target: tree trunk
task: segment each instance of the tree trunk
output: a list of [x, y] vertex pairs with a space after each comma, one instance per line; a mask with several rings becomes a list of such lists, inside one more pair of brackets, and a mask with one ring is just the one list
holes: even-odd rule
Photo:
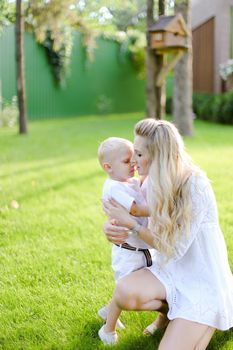
[[[163, 119], [165, 114], [166, 100], [166, 80], [164, 80], [163, 85], [159, 87], [155, 86], [156, 106], [155, 104], [156, 109], [156, 113], [157, 119]], [[164, 55], [159, 55], [155, 54], [156, 68], [156, 72], [155, 79], [157, 79], [157, 76], [164, 65]]]
[[159, 16], [166, 14], [165, 13], [165, 0], [159, 0], [158, 7], [159, 5]]
[[154, 0], [147, 0], [147, 38], [146, 59], [146, 72], [147, 76], [146, 81], [146, 114], [148, 118], [156, 118], [156, 112], [155, 108], [156, 104], [155, 89], [155, 80], [156, 68], [156, 64], [153, 51], [150, 47], [150, 40], [149, 29], [152, 25], [154, 21]]
[[17, 93], [18, 97], [19, 115], [19, 134], [27, 134], [27, 125], [26, 102], [25, 86], [24, 65], [24, 28], [23, 7], [22, 0], [17, 0], [16, 3], [16, 41], [16, 61], [17, 83]]
[[[157, 76], [159, 72], [162, 68], [164, 63], [164, 59], [162, 55], [155, 54], [155, 51], [150, 48], [149, 35], [149, 29], [154, 22], [154, 0], [147, 0], [147, 37], [146, 60], [146, 70], [147, 74], [146, 87], [146, 113], [147, 117], [159, 119], [163, 119], [165, 112], [165, 105], [166, 101], [165, 88], [165, 84], [162, 85], [162, 87], [156, 87], [155, 83]], [[159, 7], [158, 11], [159, 15], [165, 15], [165, 0], [159, 0]]]
[[[157, 118], [159, 119], [163, 119], [165, 115], [166, 111], [166, 78], [161, 86], [155, 88], [156, 96], [156, 102], [157, 100], [156, 106], [156, 110]], [[160, 71], [163, 67], [165, 58], [164, 55], [155, 55], [157, 72], [156, 73], [156, 78]], [[165, 0], [159, 0], [158, 5], [158, 10], [159, 16], [165, 15]]]
[[173, 109], [174, 121], [180, 132], [183, 135], [191, 136], [193, 132], [193, 122], [192, 99], [192, 36], [191, 23], [190, 4], [190, 0], [179, 0], [175, 6], [175, 11], [176, 13], [180, 12], [183, 16], [187, 24], [190, 34], [187, 39], [188, 50], [175, 66], [174, 71], [173, 98]]

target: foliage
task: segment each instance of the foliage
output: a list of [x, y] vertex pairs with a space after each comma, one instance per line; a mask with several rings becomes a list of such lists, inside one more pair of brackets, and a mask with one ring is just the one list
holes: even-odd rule
[[141, 28], [141, 31], [145, 29], [146, 6], [144, 0], [131, 0], [133, 1], [125, 0], [101, 0], [97, 1], [83, 1], [79, 3], [78, 10], [78, 14], [81, 18], [85, 18], [85, 23], [89, 28], [96, 29], [102, 32], [107, 32], [126, 31], [130, 28]]
[[10, 3], [6, 0], [0, 0], [0, 29], [3, 27], [15, 22], [15, 15], [16, 17], [15, 9], [15, 5], [14, 3]]
[[172, 114], [172, 106], [173, 100], [172, 96], [167, 96], [166, 99], [166, 113], [168, 114]]
[[67, 36], [67, 40], [62, 43], [60, 47], [55, 50], [54, 49], [54, 40], [52, 37], [52, 33], [48, 29], [45, 40], [42, 43], [46, 50], [47, 56], [52, 68], [54, 74], [55, 80], [61, 86], [65, 84], [65, 79], [67, 75], [69, 67], [70, 60], [72, 49], [72, 41], [71, 37], [70, 28], [67, 27], [62, 30], [66, 33], [63, 33], [63, 37]]
[[[25, 19], [26, 29], [34, 32], [37, 41], [44, 46], [45, 46], [50, 60], [56, 81], [60, 84], [64, 84], [72, 50], [72, 30], [68, 28], [79, 28], [83, 35], [82, 37], [87, 59], [91, 62], [94, 58], [94, 51], [96, 47], [96, 39], [97, 35], [110, 36], [118, 41], [118, 37], [123, 33], [125, 39], [120, 48], [120, 52], [126, 51], [128, 52], [134, 66], [142, 78], [145, 73], [144, 63], [145, 59], [145, 54], [144, 49], [146, 40], [145, 36], [146, 26], [146, 2], [143, 0], [115, 0], [83, 1], [70, 0], [66, 1], [60, 0], [29, 0], [24, 3], [25, 9]], [[9, 8], [13, 9], [12, 3], [10, 6], [7, 0], [2, 0], [1, 6], [5, 8], [4, 12], [9, 17], [11, 12]], [[167, 12], [172, 11], [174, 4], [173, 0], [167, 1]], [[154, 10], [157, 15], [158, 1], [154, 1], [156, 10]], [[0, 24], [2, 16], [3, 11], [0, 11]]]
[[135, 68], [139, 73], [139, 74], [143, 79], [145, 76], [145, 56], [146, 38], [145, 34], [141, 32], [138, 30], [128, 30], [127, 33], [127, 39], [126, 41], [128, 49], [132, 63]]
[[106, 114], [111, 112], [112, 110], [112, 99], [107, 96], [103, 94], [99, 96], [97, 102], [97, 108], [99, 113], [102, 114]]
[[83, 47], [85, 51], [85, 55], [88, 63], [89, 62], [90, 63], [94, 61], [94, 52], [97, 47], [96, 41], [97, 35], [98, 37], [98, 32], [94, 30], [90, 30], [84, 27], [83, 26], [80, 30], [82, 34], [82, 41]]
[[219, 72], [222, 79], [226, 81], [228, 77], [229, 76], [233, 74], [233, 59], [230, 59], [224, 63], [220, 64], [219, 67]]
[[61, 0], [49, 0], [51, 1], [38, 0], [36, 1], [30, 0], [25, 11], [25, 18], [26, 26], [28, 30], [32, 30], [35, 34], [36, 38], [39, 43], [43, 43], [46, 38], [48, 30], [51, 34], [51, 38], [53, 39], [53, 48], [56, 52], [64, 43], [67, 39], [67, 34], [64, 30], [65, 27], [74, 26], [78, 24], [78, 18], [75, 11], [76, 5], [76, 1], [72, 0], [63, 1]]
[[144, 69], [144, 49], [146, 40], [145, 39], [145, 28], [146, 6], [145, 1], [141, 0], [125, 1], [119, 0], [115, 1], [109, 0], [107, 1], [92, 1], [83, 3], [83, 7], [79, 7], [79, 15], [81, 18], [85, 18], [84, 47], [86, 47], [87, 55], [89, 59], [93, 60], [94, 50], [96, 46], [95, 39], [97, 35], [114, 40], [120, 43], [120, 54], [122, 58], [126, 52], [131, 60], [133, 65], [140, 75], [143, 75]]
[[226, 124], [233, 124], [233, 90], [224, 94], [217, 94], [219, 95], [204, 93], [193, 93], [193, 106], [194, 112], [198, 118]]
[[232, 90], [227, 93], [223, 95], [223, 99], [221, 105], [220, 103], [220, 108], [219, 113], [221, 117], [221, 121], [222, 123], [226, 123], [233, 124], [233, 92]]
[[12, 100], [13, 101], [9, 102], [1, 101], [0, 106], [0, 127], [5, 127], [5, 126], [9, 127], [13, 127], [17, 122], [18, 118], [18, 112], [17, 97], [13, 95]]
[[[85, 18], [85, 30], [87, 34], [84, 37], [84, 44], [87, 49], [87, 53], [92, 53], [88, 56], [93, 60], [93, 53], [96, 46], [93, 34], [89, 34], [94, 32], [94, 36], [101, 35], [106, 38], [110, 38], [120, 43], [120, 53], [127, 53], [132, 62], [133, 65], [138, 72], [140, 77], [145, 77], [145, 58], [146, 36], [146, 2], [142, 0], [125, 1], [121, 0], [101, 0], [99, 1], [83, 1], [78, 8], [79, 12], [78, 14], [81, 18]], [[169, 0], [167, 3], [167, 11], [171, 11], [174, 5], [173, 1]], [[155, 1], [155, 14], [158, 14], [158, 1]], [[89, 33], [87, 32], [86, 28], [89, 28]], [[85, 40], [86, 36], [89, 40]]]
[[72, 32], [71, 28], [81, 24], [77, 15], [76, 6], [76, 1], [72, 0], [65, 1], [59, 0], [52, 0], [48, 1], [40, 0], [36, 1], [30, 0], [25, 11], [25, 16], [26, 28], [34, 32], [37, 41], [45, 47], [49, 60], [52, 65], [52, 67], [56, 81], [60, 84], [64, 84], [66, 75], [70, 61], [72, 50]]
[[[0, 262], [1, 286], [0, 290], [1, 306], [1, 321], [0, 325], [1, 347], [5, 350], [35, 349], [83, 350], [104, 349], [96, 335], [102, 323], [96, 314], [98, 309], [109, 300], [114, 288], [114, 282], [111, 269], [111, 246], [103, 236], [102, 227], [106, 219], [102, 211], [100, 197], [105, 175], [98, 163], [96, 153], [100, 141], [112, 135], [133, 139], [133, 125], [143, 116], [134, 113], [121, 115], [45, 120], [31, 124], [30, 133], [26, 138], [15, 137], [15, 130], [0, 129], [0, 147], [1, 181], [0, 214], [1, 247]], [[197, 120], [195, 124], [196, 136], [185, 140], [186, 146], [196, 162], [205, 170], [212, 181], [217, 198], [221, 225], [228, 245], [230, 266], [233, 267], [233, 255], [232, 194], [233, 188], [232, 175], [233, 171], [232, 152], [233, 129], [229, 126], [212, 124]], [[123, 312], [122, 319], [127, 327], [120, 334], [119, 344], [113, 347], [117, 350], [143, 349], [156, 350], [163, 333], [159, 332], [152, 337], [144, 337], [141, 332], [155, 317], [155, 312]], [[213, 350], [230, 350], [233, 346], [232, 331], [222, 333], [217, 331], [209, 348]], [[18, 206], [13, 205], [16, 201]]]
[[212, 102], [214, 98], [214, 95], [206, 93], [194, 93], [193, 96], [193, 110], [196, 115], [202, 119], [208, 119], [209, 117], [210, 112], [209, 112], [212, 107]]
[[146, 6], [146, 2], [141, 0], [131, 1], [128, 0], [124, 2], [124, 6], [122, 6], [122, 1], [109, 1], [109, 5], [107, 7], [109, 11], [112, 16], [112, 22], [116, 29], [117, 30], [126, 32], [130, 28], [136, 28], [145, 31]]
[[145, 78], [145, 55], [146, 37], [144, 33], [136, 29], [130, 29], [126, 32], [120, 31], [113, 33], [103, 33], [102, 38], [114, 40], [120, 44], [119, 51], [121, 60], [123, 60], [127, 57], [129, 57], [135, 70], [137, 71], [140, 78]]

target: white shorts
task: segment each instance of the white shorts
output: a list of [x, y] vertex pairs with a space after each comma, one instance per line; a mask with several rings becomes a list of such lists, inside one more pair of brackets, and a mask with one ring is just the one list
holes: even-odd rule
[[[147, 261], [145, 255], [142, 251], [133, 251], [126, 249], [120, 247], [113, 244], [112, 249], [112, 266], [114, 273], [114, 278], [116, 283], [121, 278], [129, 274], [134, 271], [138, 270], [142, 268], [147, 267]], [[154, 249], [150, 249], [149, 251], [151, 255], [152, 259], [152, 264], [154, 261], [155, 251]]]

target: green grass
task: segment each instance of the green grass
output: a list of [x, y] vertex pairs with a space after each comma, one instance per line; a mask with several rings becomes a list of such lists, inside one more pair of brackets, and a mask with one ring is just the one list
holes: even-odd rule
[[[29, 136], [17, 136], [17, 130], [0, 129], [0, 296], [0, 349], [52, 349], [105, 349], [96, 336], [101, 323], [95, 312], [110, 299], [114, 285], [110, 258], [111, 246], [102, 234], [102, 225], [105, 219], [102, 213], [100, 200], [102, 187], [105, 177], [97, 162], [96, 153], [99, 142], [109, 136], [133, 137], [132, 129], [135, 122], [141, 118], [140, 114], [129, 114], [119, 116], [74, 118], [35, 122], [31, 123]], [[185, 140], [187, 148], [197, 163], [205, 170], [212, 181], [218, 203], [221, 225], [227, 242], [231, 267], [233, 267], [233, 214], [233, 205], [232, 201], [233, 187], [232, 179], [233, 167], [232, 159], [233, 153], [233, 127], [224, 126], [195, 121], [196, 136]], [[144, 327], [154, 319], [155, 313], [123, 312], [122, 319], [127, 326], [126, 331], [121, 331], [119, 344], [114, 349], [156, 349], [163, 334], [157, 334], [151, 338], [144, 338], [141, 334]], [[231, 332], [217, 332], [208, 349], [215, 350], [220, 349], [229, 350], [233, 348], [233, 338]], [[15, 199], [20, 205], [19, 209], [12, 208], [11, 203]]]

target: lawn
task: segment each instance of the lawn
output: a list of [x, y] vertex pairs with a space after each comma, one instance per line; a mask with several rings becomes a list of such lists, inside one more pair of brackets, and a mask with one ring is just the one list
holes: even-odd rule
[[[0, 349], [8, 350], [29, 349], [57, 350], [64, 349], [104, 349], [96, 335], [102, 323], [95, 312], [111, 297], [114, 284], [111, 268], [111, 246], [102, 234], [102, 225], [105, 219], [101, 207], [101, 190], [105, 176], [98, 163], [96, 153], [99, 142], [110, 135], [133, 139], [132, 129], [135, 122], [141, 118], [141, 113], [104, 117], [89, 117], [47, 120], [31, 123], [29, 136], [17, 136], [17, 129], [0, 129], [0, 279]], [[195, 137], [184, 140], [187, 148], [194, 159], [207, 173], [212, 182], [217, 199], [221, 225], [227, 242], [230, 264], [233, 269], [233, 184], [232, 180], [233, 168], [233, 127], [195, 121]], [[142, 349], [155, 350], [161, 338], [162, 332], [150, 338], [145, 338], [141, 335], [144, 327], [155, 318], [155, 313], [124, 312], [121, 317], [127, 327], [125, 331], [121, 331], [119, 344], [114, 349], [129, 350]], [[216, 333], [209, 347], [212, 350], [233, 350], [233, 336], [231, 331]]]

